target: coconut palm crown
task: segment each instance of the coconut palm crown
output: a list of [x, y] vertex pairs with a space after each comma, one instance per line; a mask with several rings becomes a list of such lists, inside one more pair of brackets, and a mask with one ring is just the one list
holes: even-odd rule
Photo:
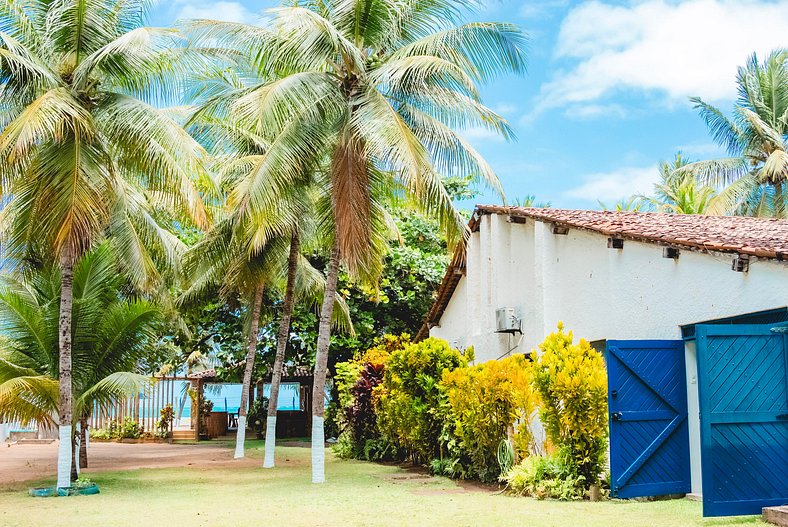
[[726, 117], [722, 111], [698, 98], [691, 99], [705, 121], [715, 141], [729, 152], [729, 158], [695, 162], [686, 166], [683, 171], [698, 175], [702, 182], [720, 188], [728, 184], [712, 212], [734, 211], [741, 213], [784, 217], [786, 213], [785, 196], [788, 179], [788, 50], [779, 49], [770, 53], [762, 63], [754, 53], [745, 66], [739, 68], [737, 78], [739, 94], [732, 118]]

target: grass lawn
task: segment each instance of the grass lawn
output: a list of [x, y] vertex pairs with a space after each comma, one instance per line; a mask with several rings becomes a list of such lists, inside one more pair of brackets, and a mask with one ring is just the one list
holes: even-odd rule
[[[645, 503], [633, 502], [570, 503], [510, 497], [476, 489], [464, 489], [448, 479], [427, 477], [389, 466], [327, 458], [327, 484], [315, 485], [310, 484], [309, 448], [278, 447], [277, 468], [273, 470], [244, 466], [228, 466], [201, 468], [147, 469], [89, 474], [101, 487], [101, 495], [66, 498], [30, 498], [25, 494], [31, 483], [21, 484], [0, 491], [0, 525], [5, 527], [49, 525], [68, 526], [117, 526], [140, 525], [177, 527], [182, 526], [337, 526], [342, 525], [413, 526], [513, 526], [658, 526], [662, 527], [766, 525], [756, 517], [717, 519], [701, 519], [701, 503], [684, 500]], [[248, 456], [262, 460], [261, 441], [249, 441]], [[36, 485], [53, 484], [46, 480]]]

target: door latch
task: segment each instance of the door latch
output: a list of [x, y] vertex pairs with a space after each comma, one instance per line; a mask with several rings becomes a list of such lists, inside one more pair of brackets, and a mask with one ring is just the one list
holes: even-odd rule
[[611, 415], [613, 421], [621, 421], [623, 416], [622, 413], [623, 412], [616, 412]]
[[781, 420], [788, 420], [788, 414], [781, 414], [776, 416], [776, 419]]

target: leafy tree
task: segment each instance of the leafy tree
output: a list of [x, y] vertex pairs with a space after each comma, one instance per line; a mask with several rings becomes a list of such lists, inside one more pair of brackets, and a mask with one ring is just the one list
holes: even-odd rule
[[454, 208], [438, 173], [474, 174], [500, 191], [500, 184], [488, 163], [451, 128], [481, 125], [510, 138], [512, 130], [504, 120], [481, 104], [476, 84], [502, 72], [524, 71], [524, 40], [520, 30], [511, 24], [477, 23], [454, 26], [467, 4], [451, 0], [398, 2], [356, 0], [349, 2], [309, 3], [275, 9], [267, 28], [199, 21], [191, 25], [209, 42], [226, 44], [248, 56], [260, 57], [260, 68], [284, 73], [280, 79], [272, 80], [250, 90], [235, 107], [258, 130], [275, 131], [275, 137], [264, 156], [259, 159], [249, 189], [250, 210], [264, 204], [267, 191], [258, 187], [274, 184], [283, 190], [302, 175], [305, 162], [317, 167], [326, 158], [325, 203], [321, 208], [323, 235], [333, 243], [327, 264], [325, 297], [320, 313], [313, 392], [313, 482], [324, 482], [323, 397], [328, 358], [331, 318], [341, 261], [351, 275], [374, 282], [382, 270], [382, 259], [388, 227], [384, 204], [394, 196], [404, 197], [411, 205], [437, 218], [454, 243], [462, 234], [463, 219]]
[[762, 64], [754, 53], [745, 66], [739, 68], [737, 78], [739, 96], [731, 118], [726, 117], [721, 110], [696, 97], [691, 100], [706, 123], [714, 140], [727, 151], [730, 157], [691, 163], [684, 168], [685, 172], [697, 175], [701, 182], [717, 188], [726, 187], [723, 197], [709, 211], [718, 214], [731, 210], [751, 214], [786, 217], [785, 196], [788, 179], [788, 50], [778, 49], [769, 54]]
[[[125, 284], [119, 277], [119, 267], [108, 244], [104, 243], [84, 255], [74, 266], [74, 307], [72, 352], [75, 359], [71, 386], [74, 403], [74, 422], [81, 422], [80, 466], [87, 466], [87, 453], [84, 436], [88, 420], [96, 407], [122, 397], [136, 395], [151, 381], [139, 371], [140, 362], [145, 360], [154, 346], [161, 319], [161, 311], [149, 301], [125, 294]], [[30, 272], [26, 278], [21, 280], [6, 276], [0, 289], [0, 333], [4, 338], [0, 342], [0, 420], [28, 422], [35, 421], [42, 425], [53, 425], [58, 409], [58, 347], [60, 288], [60, 268], [50, 264]], [[71, 477], [76, 477], [76, 458], [72, 457]], [[68, 444], [76, 445], [75, 437], [68, 437]]]
[[178, 248], [171, 235], [157, 224], [157, 211], [171, 208], [202, 227], [208, 222], [194, 178], [200, 178], [208, 185], [201, 166], [202, 148], [155, 105], [164, 101], [171, 79], [179, 77], [173, 58], [189, 63], [176, 30], [143, 28], [146, 1], [113, 2], [106, 0], [6, 0], [0, 6], [0, 88], [4, 102], [0, 107], [0, 193], [11, 198], [5, 209], [6, 249], [10, 257], [20, 262], [35, 245], [54, 254], [60, 268], [59, 374], [60, 392], [59, 416], [61, 441], [58, 466], [58, 487], [69, 487], [70, 443], [72, 416], [72, 324], [74, 263], [108, 233], [124, 272], [139, 286], [149, 286], [159, 275], [157, 262], [177, 263]]

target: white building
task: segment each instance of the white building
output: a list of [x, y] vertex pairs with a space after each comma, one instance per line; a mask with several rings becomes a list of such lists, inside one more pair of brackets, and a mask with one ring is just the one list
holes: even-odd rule
[[[530, 353], [562, 320], [567, 328], [602, 351], [610, 340], [682, 340], [686, 348], [686, 376], [692, 491], [699, 494], [702, 487], [698, 376], [694, 336], [696, 323], [775, 323], [788, 320], [788, 266], [782, 259], [788, 255], [788, 220], [648, 213], [516, 208], [478, 205], [469, 224], [470, 235], [465, 246], [458, 248], [419, 336], [440, 336], [458, 347], [474, 346], [477, 362], [504, 357], [511, 353]], [[509, 307], [508, 318], [498, 322], [496, 312]], [[784, 430], [788, 453], [788, 422]], [[788, 376], [785, 395], [788, 402]]]

